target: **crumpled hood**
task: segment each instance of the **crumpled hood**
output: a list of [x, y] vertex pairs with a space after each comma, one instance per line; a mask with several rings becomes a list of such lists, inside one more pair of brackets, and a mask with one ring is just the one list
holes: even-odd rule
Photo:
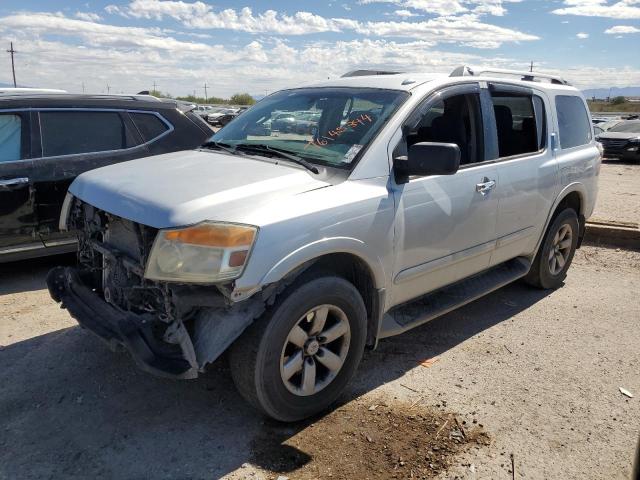
[[235, 222], [241, 223], [251, 210], [277, 200], [326, 186], [326, 182], [316, 180], [306, 171], [284, 164], [276, 164], [246, 157], [229, 155], [203, 150], [177, 152], [144, 158], [100, 168], [82, 174], [71, 185], [69, 191], [75, 196], [95, 207], [121, 217], [156, 228], [165, 228], [189, 225], [208, 220]]

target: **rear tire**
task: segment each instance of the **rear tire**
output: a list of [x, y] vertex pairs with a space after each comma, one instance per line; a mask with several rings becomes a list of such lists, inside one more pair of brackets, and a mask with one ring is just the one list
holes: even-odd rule
[[[332, 276], [312, 277], [305, 274], [278, 297], [275, 304], [235, 342], [230, 351], [230, 368], [235, 385], [243, 397], [259, 410], [277, 420], [287, 422], [298, 421], [323, 411], [335, 401], [355, 373], [363, 354], [366, 339], [367, 315], [363, 300], [356, 288], [346, 280]], [[321, 323], [324, 330], [316, 329]]]
[[538, 252], [534, 260], [530, 271], [524, 279], [530, 285], [543, 289], [555, 289], [560, 287], [563, 283], [572, 260], [578, 243], [579, 227], [578, 218], [575, 210], [568, 208], [558, 214], [554, 219], [548, 229]]

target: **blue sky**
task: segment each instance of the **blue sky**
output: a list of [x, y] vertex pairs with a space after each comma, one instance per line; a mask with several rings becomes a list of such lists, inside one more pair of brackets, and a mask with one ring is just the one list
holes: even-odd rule
[[[532, 59], [537, 70], [559, 73], [581, 87], [640, 86], [640, 0], [348, 0], [324, 2], [310, 1], [217, 1], [169, 0], [85, 1], [3, 0], [0, 4], [0, 40], [5, 44], [15, 41], [18, 83], [91, 92], [132, 92], [151, 88], [155, 81], [159, 89], [173, 94], [202, 93], [205, 81], [210, 95], [227, 96], [239, 91], [260, 94], [296, 84], [339, 75], [351, 69], [368, 67], [447, 73], [459, 64], [487, 65], [505, 68], [526, 68]], [[8, 54], [0, 63], [0, 82], [11, 82]]]

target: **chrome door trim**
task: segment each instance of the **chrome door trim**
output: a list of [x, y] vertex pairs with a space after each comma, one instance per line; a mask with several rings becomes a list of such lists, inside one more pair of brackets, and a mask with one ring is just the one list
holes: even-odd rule
[[5, 187], [13, 186], [16, 185], [20, 185], [29, 184], [29, 179], [26, 177], [18, 177], [16, 178], [6, 179], [0, 180], [0, 188]]
[[0, 255], [19, 253], [32, 251], [37, 250], [44, 249], [46, 248], [42, 242], [34, 242], [32, 243], [26, 244], [18, 246], [0, 248]]

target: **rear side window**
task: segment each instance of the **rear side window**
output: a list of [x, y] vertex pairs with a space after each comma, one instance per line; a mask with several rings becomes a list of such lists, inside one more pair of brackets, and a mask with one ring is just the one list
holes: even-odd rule
[[40, 113], [40, 120], [43, 157], [126, 149], [136, 144], [124, 124], [118, 112], [68, 111], [50, 111]]
[[21, 159], [21, 118], [19, 115], [9, 114], [0, 114], [0, 162], [7, 162]]
[[556, 105], [559, 128], [559, 135], [560, 145], [562, 149], [566, 149], [587, 144], [591, 141], [591, 126], [587, 112], [584, 103], [580, 97], [574, 96], [556, 96]]
[[159, 117], [153, 114], [141, 113], [130, 113], [131, 117], [143, 138], [145, 143], [154, 139], [166, 132], [170, 128]]
[[496, 122], [499, 152], [499, 157], [501, 158], [537, 152], [544, 147], [545, 131], [546, 127], [543, 101], [540, 97], [533, 95], [493, 92], [492, 99]]

